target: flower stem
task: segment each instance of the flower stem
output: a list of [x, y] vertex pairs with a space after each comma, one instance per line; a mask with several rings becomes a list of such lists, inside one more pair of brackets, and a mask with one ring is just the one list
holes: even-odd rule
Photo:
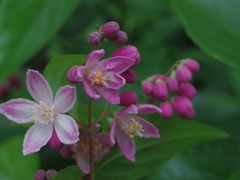
[[173, 71], [176, 66], [177, 68], [177, 65], [182, 61], [179, 60], [175, 62], [171, 67], [165, 74], [165, 76], [167, 76]]
[[108, 107], [109, 103], [107, 103], [102, 113], [98, 119], [94, 122], [93, 126], [95, 127], [96, 124], [106, 115], [106, 111]]
[[80, 122], [68, 113], [65, 113], [68, 115], [72, 117], [76, 122], [80, 127], [81, 125], [81, 128], [86, 129], [88, 128], [88, 126]]

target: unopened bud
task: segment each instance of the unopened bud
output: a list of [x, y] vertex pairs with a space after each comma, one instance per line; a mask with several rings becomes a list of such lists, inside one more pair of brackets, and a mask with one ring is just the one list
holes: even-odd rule
[[153, 93], [156, 98], [161, 101], [164, 101], [168, 99], [168, 90], [167, 86], [165, 82], [161, 80], [157, 80], [156, 83], [153, 88]]
[[60, 153], [62, 157], [67, 159], [72, 157], [74, 153], [72, 150], [71, 146], [70, 145], [66, 145], [61, 149]]
[[140, 55], [136, 47], [134, 46], [128, 45], [126, 46], [125, 46], [121, 48], [118, 49], [112, 53], [110, 57], [115, 57], [119, 56], [131, 58], [131, 59], [135, 60], [134, 64], [129, 68], [131, 69], [135, 67], [139, 64], [140, 60]]
[[168, 80], [168, 86], [169, 90], [175, 93], [178, 93], [180, 86], [180, 84], [178, 80], [174, 77], [169, 77]]
[[189, 82], [192, 78], [192, 74], [188, 68], [184, 66], [179, 67], [176, 71], [176, 79], [182, 82]]
[[195, 114], [194, 108], [192, 103], [189, 99], [185, 97], [179, 96], [180, 97], [176, 97], [172, 98], [173, 109], [182, 117], [186, 119], [191, 119]]
[[128, 70], [124, 72], [121, 74], [120, 74], [126, 81], [126, 83], [131, 84], [135, 83], [137, 78], [137, 76], [135, 72], [130, 69], [128, 69]]
[[120, 100], [120, 104], [118, 105], [122, 106], [127, 107], [131, 105], [131, 104], [135, 104], [137, 102], [138, 98], [137, 94], [135, 92], [131, 91], [125, 91], [120, 93], [119, 92]]
[[46, 174], [46, 176], [47, 180], [51, 180], [57, 173], [57, 171], [52, 169], [50, 170], [48, 170]]
[[52, 134], [52, 136], [49, 141], [48, 143], [50, 147], [54, 150], [61, 150], [63, 148], [64, 144], [61, 142], [60, 141], [57, 135], [55, 129]]
[[150, 95], [153, 93], [153, 83], [149, 81], [143, 81], [141, 84], [142, 89], [145, 94]]
[[36, 171], [36, 172], [34, 176], [34, 180], [46, 180], [46, 172], [43, 170], [40, 170]]
[[0, 98], [4, 97], [8, 92], [10, 90], [5, 86], [7, 85], [1, 84], [0, 85]]
[[105, 24], [100, 28], [100, 32], [103, 33], [103, 37], [106, 38], [111, 38], [115, 36], [116, 36], [120, 29], [120, 28], [119, 24], [113, 21], [111, 22], [109, 22]]
[[200, 68], [200, 64], [196, 61], [192, 59], [185, 59], [184, 62], [185, 60], [185, 65], [191, 72], [195, 72], [199, 71]]
[[10, 87], [17, 89], [20, 89], [21, 88], [23, 83], [22, 84], [22, 80], [19, 76], [15, 75], [10, 75], [8, 79]]
[[108, 40], [113, 44], [118, 45], [126, 44], [125, 43], [127, 42], [128, 38], [127, 34], [123, 31], [119, 31], [116, 36], [113, 37]]
[[193, 99], [196, 94], [197, 90], [196, 92], [196, 89], [192, 84], [188, 83], [181, 83], [179, 92], [177, 93], [178, 95], [186, 97], [191, 100], [192, 99]]
[[173, 109], [172, 105], [169, 101], [165, 101], [161, 103], [160, 108], [162, 111], [161, 116], [166, 119], [168, 119], [172, 117], [173, 113]]
[[74, 66], [70, 68], [67, 74], [67, 79], [71, 84], [75, 84], [81, 82], [81, 78], [79, 77], [77, 72], [79, 67], [78, 66]]
[[88, 43], [92, 46], [98, 46], [102, 41], [102, 36], [100, 32], [92, 32], [92, 33], [88, 35], [87, 39]]

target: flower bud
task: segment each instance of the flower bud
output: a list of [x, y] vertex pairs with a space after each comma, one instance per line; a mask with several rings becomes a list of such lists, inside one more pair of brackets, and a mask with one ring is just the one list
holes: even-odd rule
[[127, 34], [123, 31], [119, 31], [116, 36], [113, 37], [108, 40], [113, 44], [118, 45], [126, 44], [125, 43], [127, 42], [128, 38]]
[[137, 94], [135, 92], [131, 91], [125, 91], [120, 93], [119, 92], [120, 100], [120, 104], [118, 105], [122, 106], [127, 107], [131, 105], [131, 104], [135, 104], [137, 102], [138, 98]]
[[105, 24], [100, 28], [100, 32], [104, 33], [103, 34], [103, 37], [106, 38], [111, 38], [115, 36], [116, 36], [120, 29], [120, 28], [119, 24], [113, 21], [111, 22], [109, 22]]
[[50, 147], [54, 150], [61, 150], [63, 148], [64, 144], [61, 142], [60, 141], [57, 135], [55, 130], [53, 130], [52, 136], [49, 141], [48, 143]]
[[174, 77], [169, 77], [168, 80], [168, 86], [169, 90], [175, 93], [178, 93], [180, 86], [180, 84], [178, 80]]
[[149, 81], [143, 81], [141, 84], [142, 89], [145, 94], [150, 95], [152, 94], [153, 90], [153, 83]]
[[66, 145], [61, 149], [60, 153], [62, 157], [67, 159], [72, 157], [74, 153], [72, 150], [70, 145]]
[[19, 76], [15, 75], [10, 75], [8, 79], [10, 87], [17, 89], [20, 89], [21, 88], [23, 83], [22, 84], [22, 80]]
[[195, 72], [199, 71], [200, 67], [199, 63], [197, 61], [190, 59], [185, 59], [187, 60], [183, 60], [185, 61], [185, 65], [191, 72]]
[[191, 101], [188, 98], [180, 96], [178, 97], [176, 97], [172, 98], [173, 109], [182, 117], [186, 119], [191, 119], [194, 115], [195, 114], [193, 105]]
[[131, 59], [135, 60], [134, 64], [129, 68], [131, 69], [135, 67], [139, 64], [140, 60], [140, 55], [136, 47], [134, 46], [129, 45], [118, 49], [112, 53], [110, 57], [115, 57], [119, 56], [131, 58]]
[[192, 84], [188, 83], [181, 83], [179, 92], [177, 93], [178, 95], [186, 97], [191, 100], [192, 99], [193, 99], [197, 91], [196, 90], [196, 89]]
[[102, 36], [100, 32], [95, 32], [97, 31], [93, 32], [92, 33], [88, 35], [87, 39], [88, 43], [92, 46], [98, 46], [102, 41]]
[[189, 82], [192, 78], [192, 74], [188, 68], [184, 66], [179, 67], [176, 71], [176, 79], [182, 82]]
[[172, 117], [173, 113], [173, 108], [170, 102], [169, 101], [165, 101], [161, 103], [160, 108], [162, 111], [161, 116], [166, 119], [168, 119]]
[[4, 84], [0, 84], [0, 98], [4, 97], [8, 92], [9, 91], [9, 87], [8, 89]]
[[126, 81], [126, 83], [131, 84], [135, 83], [137, 78], [137, 76], [135, 72], [130, 69], [128, 69], [128, 70], [124, 72], [121, 74], [120, 74]]
[[52, 169], [50, 170], [48, 170], [46, 174], [46, 176], [47, 180], [51, 180], [57, 173], [57, 171]]
[[43, 170], [39, 170], [35, 173], [34, 178], [34, 180], [46, 180], [46, 172]]
[[81, 79], [78, 75], [77, 73], [78, 69], [78, 66], [74, 66], [70, 68], [67, 74], [67, 80], [72, 84], [76, 84], [81, 81]]
[[168, 99], [168, 90], [167, 86], [165, 82], [161, 80], [157, 80], [156, 83], [153, 88], [153, 93], [156, 98], [161, 101], [164, 101]]
[[153, 75], [153, 79], [156, 80], [160, 79], [163, 80], [166, 78], [165, 76], [161, 74], [156, 74], [158, 75]]

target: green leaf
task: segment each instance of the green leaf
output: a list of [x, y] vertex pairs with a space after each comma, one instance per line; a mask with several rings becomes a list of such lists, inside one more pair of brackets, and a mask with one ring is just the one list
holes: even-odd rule
[[53, 177], [52, 180], [82, 180], [84, 175], [78, 166], [70, 166], [62, 170]]
[[39, 164], [39, 159], [37, 154], [36, 153], [25, 156], [23, 156], [22, 151], [23, 138], [17, 137], [19, 136], [16, 136], [9, 138], [4, 141], [0, 144], [0, 179], [7, 180], [17, 180], [21, 179], [28, 180], [32, 180], [36, 171], [38, 170]]
[[238, 170], [232, 174], [227, 180], [239, 180], [240, 178], [240, 170]]
[[230, 81], [232, 84], [233, 90], [235, 90], [235, 92], [239, 97], [240, 95], [240, 82], [239, 84], [240, 80], [240, 71], [235, 69], [230, 69], [230, 67], [228, 72], [230, 77]]
[[97, 180], [109, 180], [111, 179], [118, 180], [122, 179], [127, 180], [132, 180], [137, 179], [152, 172], [156, 168], [164, 163], [184, 148], [191, 145], [195, 144], [203, 140], [214, 138], [225, 138], [229, 136], [226, 133], [216, 128], [206, 125], [192, 121], [188, 121], [177, 118], [169, 120], [165, 120], [160, 118], [158, 114], [155, 114], [146, 119], [151, 121], [159, 130], [161, 138], [140, 138], [136, 139], [136, 162], [132, 162], [127, 160], [120, 152], [117, 147], [108, 154], [97, 164], [95, 173]]
[[179, 16], [189, 37], [205, 52], [216, 59], [234, 68], [240, 69], [240, 26], [239, 19], [240, 13], [239, 8], [240, 4], [239, 0], [180, 0], [172, 0], [173, 5]]
[[39, 0], [35, 1], [31, 0], [26, 0], [22, 1], [16, 0], [5, 0], [0, 2], [0, 69], [0, 76], [2, 80], [8, 76], [8, 74], [15, 70], [20, 66], [27, 60], [41, 49], [54, 34], [61, 28], [64, 23], [72, 13], [80, 2], [80, 0], [60, 0]]

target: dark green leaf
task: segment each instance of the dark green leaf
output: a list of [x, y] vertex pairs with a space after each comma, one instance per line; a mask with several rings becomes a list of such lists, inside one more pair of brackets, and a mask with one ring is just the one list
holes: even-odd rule
[[240, 170], [238, 170], [232, 174], [227, 180], [239, 180], [240, 178]]
[[62, 170], [53, 177], [52, 180], [82, 180], [84, 175], [78, 166], [70, 166]]
[[183, 120], [179, 118], [175, 118], [170, 120], [165, 120], [160, 118], [158, 114], [153, 115], [146, 119], [151, 121], [159, 130], [161, 138], [157, 139], [153, 138], [140, 138], [136, 139], [136, 162], [132, 162], [125, 159], [117, 148], [114, 149], [101, 160], [97, 165], [95, 174], [98, 179], [110, 180], [111, 179], [118, 180], [122, 179], [127, 180], [134, 180], [139, 178], [152, 172], [156, 168], [164, 163], [184, 148], [191, 145], [195, 144], [203, 140], [214, 138], [224, 138], [229, 136], [226, 133], [216, 128], [206, 125], [192, 121]]
[[240, 69], [240, 26], [239, 19], [240, 13], [239, 9], [240, 3], [238, 0], [183, 0], [172, 0], [174, 6], [182, 22], [187, 33], [192, 40], [204, 51], [216, 59], [232, 67]]

